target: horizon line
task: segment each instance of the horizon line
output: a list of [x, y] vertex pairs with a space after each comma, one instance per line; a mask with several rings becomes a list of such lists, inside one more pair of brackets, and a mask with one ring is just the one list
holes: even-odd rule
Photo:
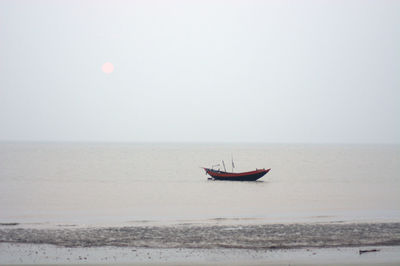
[[158, 145], [167, 144], [204, 144], [237, 145], [247, 144], [248, 145], [255, 145], [259, 144], [266, 145], [400, 145], [400, 142], [333, 142], [311, 142], [295, 141], [291, 142], [285, 141], [277, 141], [273, 142], [263, 141], [115, 141], [105, 140], [101, 141], [97, 140], [0, 140], [1, 144], [62, 144], [150, 144]]

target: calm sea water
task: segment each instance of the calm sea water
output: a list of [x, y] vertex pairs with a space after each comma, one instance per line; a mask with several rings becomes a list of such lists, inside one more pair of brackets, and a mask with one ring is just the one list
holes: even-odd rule
[[[400, 221], [400, 145], [334, 145], [200, 144], [80, 144], [0, 143], [0, 223], [18, 222], [24, 224], [131, 224], [147, 222], [163, 223], [178, 222], [213, 223], [229, 222], [236, 223], [253, 223], [343, 221]], [[236, 171], [245, 171], [260, 168], [273, 168], [270, 172], [257, 182], [242, 182], [210, 181], [200, 167], [219, 163], [223, 158], [229, 171], [231, 155], [235, 158]]]

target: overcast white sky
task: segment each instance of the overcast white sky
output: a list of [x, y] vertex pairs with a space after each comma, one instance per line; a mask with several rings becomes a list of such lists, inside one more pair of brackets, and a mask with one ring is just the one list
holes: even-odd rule
[[[119, 1], [2, 1], [0, 3], [0, 140], [55, 141], [159, 141], [318, 142], [400, 142], [400, 1], [299, 1], [225, 0], [171, 1], [167, 0]], [[110, 61], [115, 68], [112, 74], [102, 73], [102, 64]]]

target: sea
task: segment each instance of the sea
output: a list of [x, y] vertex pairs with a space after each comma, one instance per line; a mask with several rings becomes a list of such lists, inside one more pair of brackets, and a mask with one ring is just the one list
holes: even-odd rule
[[[384, 144], [254, 144], [206, 143], [8, 143], [2, 142], [0, 148], [0, 225], [18, 224], [23, 227], [82, 226], [115, 226], [193, 224], [217, 225], [226, 224], [237, 225], [338, 222], [400, 222], [400, 145]], [[270, 172], [256, 182], [210, 181], [202, 168], [218, 164], [223, 170], [222, 159], [228, 172], [232, 170], [232, 158], [235, 166], [232, 171], [237, 172], [271, 168]]]

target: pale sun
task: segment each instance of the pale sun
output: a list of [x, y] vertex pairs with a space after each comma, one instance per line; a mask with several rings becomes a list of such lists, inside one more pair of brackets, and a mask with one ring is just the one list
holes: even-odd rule
[[113, 72], [114, 70], [114, 65], [112, 63], [108, 62], [107, 62], [103, 64], [102, 67], [102, 71], [107, 74], [109, 74]]

